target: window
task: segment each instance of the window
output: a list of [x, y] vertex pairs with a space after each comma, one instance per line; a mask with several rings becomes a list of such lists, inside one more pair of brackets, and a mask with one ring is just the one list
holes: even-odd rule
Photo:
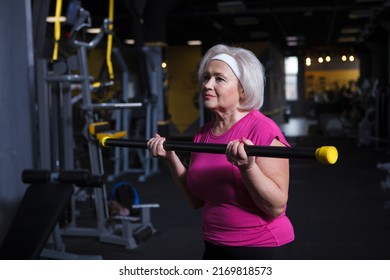
[[285, 92], [286, 100], [289, 101], [293, 101], [298, 100], [298, 89], [297, 85], [298, 79], [297, 80], [298, 72], [298, 58], [296, 57], [286, 57], [285, 60]]

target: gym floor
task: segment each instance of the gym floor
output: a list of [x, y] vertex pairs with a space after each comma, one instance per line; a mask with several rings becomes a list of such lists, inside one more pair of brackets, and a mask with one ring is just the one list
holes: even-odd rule
[[[298, 260], [314, 259], [319, 260], [355, 260], [390, 259], [390, 212], [385, 209], [386, 200], [390, 199], [379, 185], [386, 177], [386, 173], [377, 168], [377, 163], [390, 161], [390, 157], [383, 149], [373, 146], [358, 147], [356, 139], [352, 137], [344, 137], [324, 138], [319, 131], [316, 123], [291, 119], [288, 124], [282, 127], [290, 143], [295, 146], [319, 147], [325, 145], [335, 145], [339, 152], [338, 162], [334, 165], [327, 165], [309, 160], [290, 159], [290, 189], [287, 213], [294, 225], [296, 237], [293, 246], [292, 258]], [[140, 244], [138, 248], [130, 251], [122, 246], [99, 242], [96, 238], [86, 237], [63, 237], [67, 252], [82, 255], [98, 255], [107, 260], [177, 260], [194, 260], [202, 258], [203, 244], [201, 233], [201, 222], [200, 211], [191, 209], [176, 189], [166, 166], [162, 162], [160, 166], [161, 172], [148, 178], [145, 182], [138, 182], [136, 174], [125, 175], [122, 179], [131, 182], [137, 187], [142, 203], [160, 203], [160, 208], [152, 209], [152, 221], [157, 231], [155, 235]]]

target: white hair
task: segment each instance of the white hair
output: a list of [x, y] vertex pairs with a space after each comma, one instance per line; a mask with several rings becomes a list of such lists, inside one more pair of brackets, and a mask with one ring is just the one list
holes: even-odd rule
[[239, 80], [244, 90], [244, 98], [240, 104], [239, 108], [247, 111], [260, 109], [263, 104], [264, 96], [265, 78], [263, 66], [254, 53], [246, 49], [237, 47], [232, 47], [222, 44], [218, 44], [209, 49], [203, 57], [199, 66], [198, 73], [199, 80], [202, 84], [204, 74], [212, 58], [220, 54], [226, 54], [234, 58], [237, 62], [239, 68], [240, 74]]

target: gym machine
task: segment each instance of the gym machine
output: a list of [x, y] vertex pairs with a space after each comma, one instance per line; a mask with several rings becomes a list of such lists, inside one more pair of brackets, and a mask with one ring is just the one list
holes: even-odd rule
[[[49, 61], [42, 59], [37, 62], [38, 107], [40, 148], [40, 168], [57, 172], [61, 170], [74, 170], [74, 143], [72, 113], [72, 106], [77, 102], [82, 101], [81, 108], [85, 118], [84, 135], [87, 139], [91, 174], [95, 175], [104, 174], [102, 152], [96, 139], [95, 122], [96, 110], [111, 110], [120, 111], [126, 113], [117, 115], [116, 126], [124, 130], [114, 132], [103, 131], [112, 137], [124, 137], [129, 129], [129, 116], [126, 112], [132, 108], [143, 106], [143, 103], [103, 103], [93, 104], [91, 95], [94, 91], [93, 80], [88, 70], [87, 50], [96, 47], [106, 34], [112, 35], [112, 19], [104, 20], [101, 30], [91, 41], [85, 42], [77, 39], [77, 33], [85, 27], [89, 27], [91, 22], [89, 12], [81, 8], [79, 1], [72, 1], [68, 9], [68, 17], [73, 25], [70, 41], [77, 51], [77, 55], [68, 57], [66, 61]], [[139, 219], [122, 219], [122, 233], [120, 237], [117, 236], [118, 226], [114, 231], [111, 225], [112, 219], [109, 215], [107, 207], [106, 187], [104, 182], [100, 188], [93, 188], [93, 197], [96, 214], [96, 226], [90, 227], [81, 226], [78, 222], [78, 211], [76, 205], [77, 197], [83, 188], [77, 188], [71, 199], [71, 215], [70, 222], [60, 230], [57, 224], [53, 233], [54, 239], [61, 243], [61, 235], [98, 237], [101, 241], [122, 244], [131, 249], [137, 246], [133, 235], [135, 231], [141, 228], [151, 228], [153, 233], [155, 232], [150, 220], [150, 214], [149, 209], [159, 205], [141, 205], [137, 207], [143, 208]], [[72, 88], [81, 89], [80, 97], [72, 97]], [[111, 73], [111, 50], [107, 50], [108, 68]], [[126, 164], [125, 160], [121, 168], [117, 163], [115, 170], [119, 173], [120, 169], [125, 170]], [[125, 70], [123, 61], [119, 61], [124, 76], [128, 74]], [[101, 86], [108, 86], [112, 84], [111, 80], [100, 85]], [[112, 14], [113, 0], [110, 0], [110, 15]], [[115, 57], [120, 60], [119, 53], [115, 50]], [[123, 94], [128, 94], [127, 88], [123, 88]], [[127, 80], [123, 77], [122, 82], [128, 84]], [[124, 100], [128, 100], [127, 96], [123, 96]], [[59, 37], [55, 37], [56, 43]], [[69, 14], [70, 9], [73, 14]]]
[[67, 206], [74, 190], [74, 186], [98, 188], [102, 186], [103, 180], [103, 176], [97, 175], [91, 175], [89, 171], [85, 170], [65, 170], [58, 173], [47, 170], [24, 170], [22, 174], [22, 181], [29, 185], [23, 197], [15, 216], [7, 233], [0, 249], [0, 259], [7, 260], [58, 259], [102, 259], [101, 256], [83, 255], [78, 255], [65, 252], [61, 242], [56, 242], [51, 246], [48, 240], [66, 211]]

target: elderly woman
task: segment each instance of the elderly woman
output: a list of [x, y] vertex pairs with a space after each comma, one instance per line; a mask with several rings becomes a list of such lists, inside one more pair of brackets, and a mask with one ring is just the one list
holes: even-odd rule
[[254, 54], [246, 49], [217, 44], [206, 52], [200, 64], [198, 74], [205, 108], [214, 113], [214, 119], [199, 129], [194, 138], [194, 143], [210, 143], [227, 144], [226, 154], [192, 153], [188, 169], [183, 164], [174, 151], [168, 151], [163, 148], [164, 137], [157, 135], [148, 141], [148, 148], [152, 156], [163, 158], [169, 166], [176, 184], [193, 207], [202, 209], [202, 227], [205, 246], [203, 259], [289, 259], [289, 245], [294, 239], [294, 232], [292, 224], [286, 215], [289, 184], [289, 159], [257, 157], [246, 155], [244, 145], [279, 146], [289, 146], [283, 134], [274, 121], [262, 114], [259, 110], [263, 103], [265, 77], [263, 66]]

